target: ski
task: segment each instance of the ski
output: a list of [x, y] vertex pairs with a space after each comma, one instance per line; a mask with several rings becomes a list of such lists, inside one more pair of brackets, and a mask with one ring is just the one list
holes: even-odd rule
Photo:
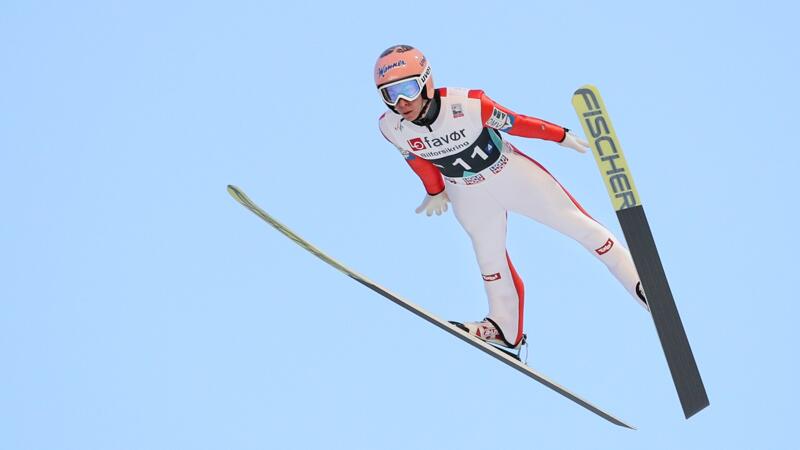
[[591, 85], [585, 85], [573, 93], [572, 102], [587, 137], [592, 146], [595, 159], [604, 181], [640, 277], [655, 326], [685, 415], [687, 419], [709, 405], [709, 401], [672, 294], [638, 193], [604, 103], [597, 88]]
[[544, 385], [588, 410], [616, 425], [631, 429], [635, 428], [616, 417], [604, 411], [585, 400], [536, 371], [522, 362], [512, 353], [484, 342], [462, 331], [448, 322], [440, 319], [429, 312], [370, 280], [366, 277], [354, 271], [327, 255], [268, 214], [246, 196], [244, 192], [231, 184], [227, 188], [229, 194], [239, 203], [300, 246], [328, 264], [357, 282], [439, 328], [489, 355]]

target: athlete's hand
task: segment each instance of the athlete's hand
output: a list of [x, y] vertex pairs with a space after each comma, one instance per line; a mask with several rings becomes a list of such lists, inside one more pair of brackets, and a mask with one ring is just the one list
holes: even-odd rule
[[586, 151], [590, 149], [589, 143], [570, 132], [566, 132], [565, 137], [563, 141], [559, 143], [560, 146], [571, 148], [581, 153], [585, 153]]
[[444, 212], [446, 212], [448, 208], [447, 204], [449, 200], [445, 191], [433, 196], [427, 195], [419, 207], [415, 210], [418, 214], [424, 211], [428, 217], [434, 213], [439, 216]]

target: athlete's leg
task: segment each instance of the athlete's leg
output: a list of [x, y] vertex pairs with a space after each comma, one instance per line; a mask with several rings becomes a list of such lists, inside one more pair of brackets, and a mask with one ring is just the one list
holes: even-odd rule
[[508, 344], [514, 346], [522, 339], [524, 308], [524, 291], [523, 284], [511, 263], [506, 250], [506, 236], [507, 212], [486, 190], [479, 186], [448, 185], [447, 191], [453, 207], [454, 214], [471, 239], [478, 263], [480, 268], [489, 302], [489, 313], [487, 317], [496, 323]]
[[576, 240], [603, 263], [630, 294], [643, 306], [647, 308], [644, 298], [637, 293], [639, 278], [629, 252], [613, 234], [589, 215], [545, 168], [530, 158], [517, 151], [512, 157], [512, 161], [501, 174], [502, 183], [496, 183], [491, 186], [495, 189], [502, 189], [502, 193], [496, 191], [495, 195], [502, 195], [505, 206], [510, 210], [523, 214]]

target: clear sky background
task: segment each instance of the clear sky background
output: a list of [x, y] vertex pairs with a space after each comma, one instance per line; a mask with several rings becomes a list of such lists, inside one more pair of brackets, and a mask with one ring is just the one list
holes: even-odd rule
[[[797, 204], [798, 10], [795, 2], [346, 2], [6, 1], [0, 12], [0, 449], [519, 449], [789, 449], [794, 445], [797, 419]], [[526, 322], [532, 367], [639, 428], [633, 432], [614, 426], [383, 299], [315, 259], [232, 201], [224, 186], [238, 184], [266, 210], [337, 259], [448, 320], [478, 320], [486, 313], [486, 300], [470, 243], [451, 213], [433, 219], [413, 214], [425, 194], [418, 179], [377, 129], [377, 118], [385, 109], [371, 82], [376, 55], [396, 42], [416, 45], [429, 56], [437, 85], [480, 88], [511, 109], [580, 130], [570, 99], [573, 90], [589, 82], [600, 87], [632, 169], [712, 404], [689, 421], [685, 421], [651, 320], [600, 264], [573, 241], [520, 216], [510, 216], [508, 249], [527, 287]], [[593, 159], [548, 142], [511, 138], [512, 142], [545, 165], [600, 222], [622, 235]]]

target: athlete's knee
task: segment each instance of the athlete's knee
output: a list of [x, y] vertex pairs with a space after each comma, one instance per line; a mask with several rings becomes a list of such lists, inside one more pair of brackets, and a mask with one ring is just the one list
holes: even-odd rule
[[489, 273], [503, 272], [507, 267], [504, 256], [497, 254], [497, 252], [488, 252], [484, 254], [477, 253], [477, 261], [479, 266], [484, 274]]

